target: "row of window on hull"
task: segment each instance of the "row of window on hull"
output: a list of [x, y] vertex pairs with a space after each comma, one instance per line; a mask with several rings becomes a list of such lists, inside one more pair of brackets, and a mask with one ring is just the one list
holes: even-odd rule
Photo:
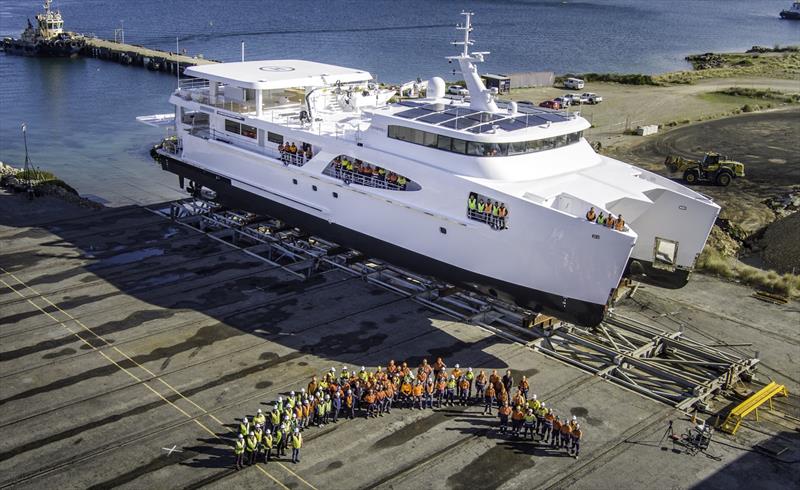
[[546, 138], [508, 143], [488, 143], [463, 140], [404, 126], [388, 125], [388, 137], [395, 139], [449, 152], [481, 157], [510, 156], [549, 150], [573, 144], [579, 142], [583, 136], [582, 131]]

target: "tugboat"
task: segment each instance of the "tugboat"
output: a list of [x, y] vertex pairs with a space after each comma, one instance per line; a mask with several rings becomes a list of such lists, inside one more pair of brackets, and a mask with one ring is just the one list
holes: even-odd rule
[[44, 11], [36, 15], [36, 27], [28, 19], [28, 26], [23, 32], [19, 39], [7, 37], [3, 39], [3, 49], [10, 54], [29, 56], [45, 56], [64, 57], [77, 55], [85, 43], [85, 38], [81, 34], [63, 31], [63, 21], [60, 11], [50, 9], [52, 0], [45, 0]]
[[788, 10], [783, 10], [780, 12], [780, 16], [782, 19], [795, 20], [800, 20], [800, 2], [796, 1], [792, 5]]

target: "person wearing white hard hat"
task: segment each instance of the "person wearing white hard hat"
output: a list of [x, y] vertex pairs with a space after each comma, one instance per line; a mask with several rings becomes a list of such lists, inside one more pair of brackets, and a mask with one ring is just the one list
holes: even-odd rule
[[561, 429], [561, 433], [560, 448], [567, 448], [569, 453], [569, 446], [571, 441], [572, 427], [570, 423], [565, 420], [562, 424]]
[[266, 463], [270, 462], [273, 447], [274, 443], [274, 437], [270, 429], [267, 429], [264, 434], [263, 439], [264, 461]]
[[542, 401], [539, 405], [538, 409], [535, 410], [536, 420], [537, 434], [541, 436], [543, 435], [545, 429], [544, 422], [544, 418], [547, 413], [546, 403]]
[[242, 417], [239, 429], [240, 434], [244, 436], [248, 434], [250, 431], [250, 425], [247, 417], [245, 416], [243, 417]]
[[446, 384], [445, 398], [449, 406], [454, 406], [457, 387], [458, 384], [455, 375], [451, 374]]
[[257, 458], [258, 454], [260, 454], [263, 449], [263, 426], [259, 424], [256, 424], [253, 431], [255, 436], [256, 442], [256, 450], [253, 456], [254, 462]]
[[300, 450], [302, 446], [302, 436], [299, 430], [295, 429], [293, 434], [291, 438], [292, 448], [292, 462], [296, 464], [300, 462]]
[[466, 397], [471, 404], [472, 401], [472, 390], [475, 377], [472, 367], [468, 367], [467, 371], [464, 375], [469, 384]]
[[265, 426], [266, 422], [266, 417], [263, 413], [260, 407], [257, 411], [255, 416], [254, 416], [252, 421], [254, 425], [258, 425]]
[[255, 464], [255, 457], [257, 446], [257, 442], [255, 434], [252, 430], [245, 439], [246, 444], [245, 448], [247, 455], [247, 460], [250, 465]]
[[581, 425], [576, 423], [571, 435], [572, 446], [571, 450], [575, 459], [578, 459], [581, 439], [582, 437]]
[[340, 391], [336, 391], [333, 398], [332, 403], [332, 411], [333, 423], [337, 423], [340, 413], [342, 409], [342, 401]]
[[245, 450], [245, 446], [244, 435], [240, 433], [236, 441], [235, 440], [234, 452], [236, 460], [236, 469], [238, 470], [242, 468], [243, 464], [243, 459]]
[[347, 416], [350, 420], [355, 418], [355, 403], [353, 394], [352, 389], [348, 389], [345, 396], [344, 403], [345, 408]]
[[280, 424], [281, 418], [281, 412], [277, 404], [273, 406], [273, 409], [270, 415], [269, 423], [270, 422], [269, 428], [273, 430]]

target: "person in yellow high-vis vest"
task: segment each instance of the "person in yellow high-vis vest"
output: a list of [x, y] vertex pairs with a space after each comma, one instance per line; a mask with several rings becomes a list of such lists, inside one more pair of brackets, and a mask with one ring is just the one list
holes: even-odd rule
[[300, 449], [302, 446], [302, 436], [300, 433], [299, 429], [295, 429], [294, 433], [291, 438], [292, 450], [292, 462], [296, 464], [300, 462]]
[[274, 438], [272, 434], [270, 429], [267, 429], [263, 437], [262, 444], [264, 451], [265, 455], [264, 460], [265, 458], [265, 463], [269, 462], [271, 458], [272, 449], [274, 444]]
[[234, 447], [234, 452], [236, 459], [236, 469], [238, 470], [242, 468], [243, 464], [243, 458], [245, 449], [245, 445], [244, 436], [241, 434], [239, 434]]
[[245, 439], [245, 448], [247, 455], [247, 462], [251, 465], [255, 463], [255, 459], [257, 444], [255, 434], [252, 430]]

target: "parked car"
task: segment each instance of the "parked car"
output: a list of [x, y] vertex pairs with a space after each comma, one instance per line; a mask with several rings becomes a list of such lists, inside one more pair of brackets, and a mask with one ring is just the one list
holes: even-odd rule
[[584, 88], [584, 82], [582, 79], [574, 78], [567, 78], [564, 82], [564, 87], [570, 89], [580, 89]]
[[567, 107], [571, 105], [571, 100], [565, 97], [557, 97], [553, 99], [553, 101], [558, 103], [562, 108]]
[[586, 103], [592, 104], [596, 104], [602, 102], [603, 98], [599, 95], [594, 93], [583, 93], [581, 97], [586, 99]]
[[540, 103], [539, 106], [540, 107], [551, 109], [560, 109], [561, 105], [557, 101], [553, 100], [547, 100]]
[[588, 98], [581, 94], [573, 93], [569, 93], [571, 94], [566, 94], [562, 97], [569, 98], [572, 106], [573, 105], [583, 104], [588, 102]]
[[448, 93], [455, 95], [464, 96], [470, 95], [469, 94], [469, 90], [464, 87], [460, 85], [451, 85], [448, 89]]
[[526, 100], [520, 100], [516, 102], [519, 105], [524, 105], [533, 106], [537, 105], [532, 101]]

